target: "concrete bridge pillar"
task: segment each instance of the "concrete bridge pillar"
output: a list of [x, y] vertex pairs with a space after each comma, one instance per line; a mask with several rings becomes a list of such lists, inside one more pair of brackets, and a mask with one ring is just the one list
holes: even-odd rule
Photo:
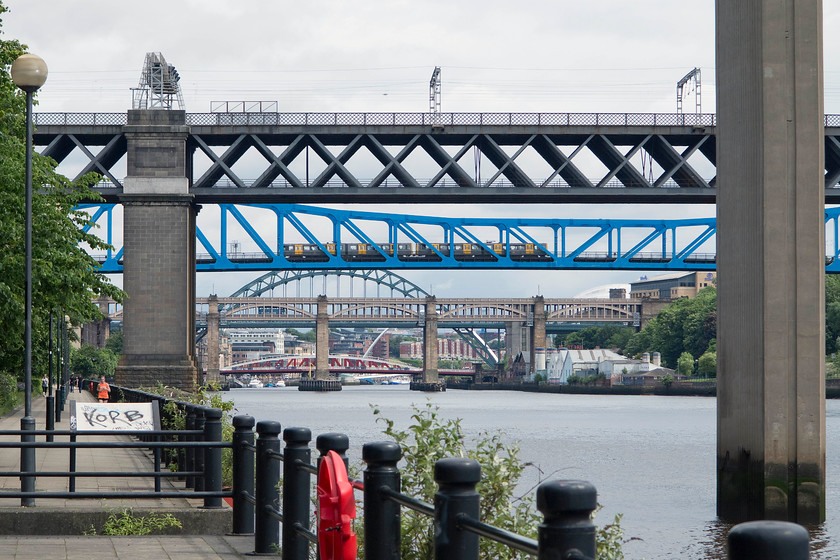
[[536, 370], [536, 348], [546, 348], [546, 320], [544, 296], [535, 296], [533, 306], [533, 321], [530, 328], [529, 337], [530, 372], [533, 376]]
[[717, 142], [718, 374], [717, 433], [718, 515], [729, 523], [756, 519], [779, 519], [814, 525], [825, 518], [824, 237], [823, 25], [821, 0], [716, 0], [717, 83]]
[[314, 374], [316, 380], [324, 380], [330, 378], [329, 363], [329, 321], [327, 311], [327, 297], [324, 295], [319, 295], [317, 302], [316, 327], [316, 366]]
[[211, 294], [208, 299], [207, 330], [207, 355], [206, 382], [221, 382], [219, 360], [220, 349], [219, 346], [219, 330], [220, 316], [217, 295]]
[[506, 354], [512, 361], [523, 349], [522, 338], [523, 322], [519, 321], [510, 321], [505, 323], [505, 346]]
[[121, 198], [124, 209], [124, 262], [123, 285], [127, 295], [123, 309], [124, 349], [115, 376], [117, 384], [130, 387], [151, 386], [160, 383], [192, 391], [198, 381], [195, 359], [195, 208], [186, 173], [186, 141], [188, 132], [184, 111], [154, 110], [130, 110], [124, 132], [127, 144], [127, 173]]
[[423, 380], [412, 382], [410, 389], [430, 392], [445, 391], [445, 385], [439, 380], [438, 365], [438, 320], [436, 298], [428, 295], [425, 300], [425, 308], [423, 330]]

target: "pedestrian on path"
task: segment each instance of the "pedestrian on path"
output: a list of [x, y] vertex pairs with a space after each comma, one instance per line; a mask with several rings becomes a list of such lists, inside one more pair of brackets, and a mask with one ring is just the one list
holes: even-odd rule
[[44, 374], [42, 378], [42, 389], [45, 396], [48, 392], [49, 388], [49, 380], [46, 374]]
[[107, 403], [109, 400], [111, 389], [104, 376], [101, 376], [100, 382], [98, 386], [98, 399], [100, 403]]

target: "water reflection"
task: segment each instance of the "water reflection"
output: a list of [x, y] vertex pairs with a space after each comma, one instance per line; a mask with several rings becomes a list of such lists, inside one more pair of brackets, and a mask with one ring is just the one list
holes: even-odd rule
[[[727, 560], [727, 537], [730, 531], [735, 525], [718, 520], [708, 522], [700, 531], [691, 531], [692, 542], [681, 551], [681, 557], [702, 558], [709, 560]], [[829, 536], [824, 525], [806, 527], [809, 533], [810, 543], [810, 560], [836, 560], [829, 548]]]

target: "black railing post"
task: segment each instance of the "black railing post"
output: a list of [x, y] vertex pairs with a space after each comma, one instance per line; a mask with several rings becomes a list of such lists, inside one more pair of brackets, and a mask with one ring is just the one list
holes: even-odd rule
[[311, 432], [308, 428], [292, 427], [284, 430], [283, 437], [285, 443], [283, 473], [283, 501], [282, 508], [284, 519], [282, 530], [283, 543], [282, 552], [282, 560], [307, 560], [309, 552], [309, 542], [295, 531], [295, 524], [308, 530], [310, 521], [310, 473], [297, 467], [296, 461], [309, 465], [311, 453], [309, 446], [311, 439]]
[[346, 434], [331, 432], [318, 435], [316, 438], [316, 448], [319, 452], [317, 466], [320, 467], [321, 459], [330, 451], [335, 451], [342, 459], [345, 465], [346, 470], [349, 466], [349, 461], [346, 456], [346, 452], [349, 448], [349, 438]]
[[400, 493], [400, 472], [396, 466], [402, 455], [400, 446], [394, 442], [373, 442], [362, 445], [362, 457], [367, 466], [364, 472], [364, 539], [366, 560], [399, 560], [401, 556], [401, 512], [400, 505], [386, 498], [382, 492], [387, 489]]
[[[21, 467], [21, 472], [28, 473], [34, 473], [36, 469], [36, 451], [34, 447], [21, 447], [21, 457], [20, 461]], [[35, 492], [35, 477], [30, 475], [23, 475], [21, 478], [21, 492]], [[35, 431], [36, 427], [36, 421], [34, 417], [30, 416], [26, 416], [20, 419], [21, 430], [25, 432]], [[36, 505], [34, 497], [25, 497], [21, 499], [21, 506], [28, 507]], [[21, 434], [21, 442], [34, 442], [35, 438], [34, 434], [27, 434]]]
[[481, 479], [481, 465], [473, 459], [459, 458], [447, 458], [436, 461], [434, 469], [434, 478], [438, 485], [438, 490], [434, 498], [435, 513], [434, 518], [434, 559], [439, 560], [477, 560], [479, 556], [479, 535], [458, 528], [458, 516], [466, 516], [479, 521], [480, 514], [480, 498], [475, 486]]
[[[195, 465], [195, 448], [188, 447], [183, 450], [184, 463], [182, 472], [185, 471], [191, 472], [196, 470]], [[195, 407], [192, 405], [186, 405], [185, 430], [196, 430], [196, 418]], [[195, 488], [195, 477], [188, 474], [185, 478], [185, 486], [188, 488]], [[185, 436], [185, 441], [195, 441], [196, 439], [193, 435]]]
[[[256, 426], [258, 437], [256, 441], [256, 482], [255, 489], [256, 515], [254, 537], [255, 554], [276, 553], [279, 546], [280, 530], [280, 522], [268, 513], [267, 509], [277, 507], [279, 498], [279, 489], [280, 469], [279, 460], [269, 456], [268, 452], [281, 453], [281, 445], [278, 436], [281, 430], [280, 422], [273, 421], [259, 421]], [[284, 559], [286, 546], [284, 541]]]
[[805, 528], [795, 523], [779, 521], [753, 521], [736, 525], [729, 533], [727, 539], [727, 559], [732, 560], [807, 560], [809, 556], [809, 534]]
[[254, 505], [245, 499], [245, 495], [253, 497], [255, 493], [255, 452], [248, 447], [255, 445], [255, 437], [254, 432], [255, 420], [252, 416], [238, 415], [233, 418], [234, 432], [232, 438], [232, 492], [233, 496], [232, 513], [232, 534], [239, 535], [248, 535], [254, 533]]
[[555, 480], [541, 484], [537, 490], [537, 509], [544, 514], [544, 521], [540, 525], [538, 531], [539, 552], [538, 560], [566, 558], [574, 549], [587, 558], [595, 558], [596, 553], [595, 526], [590, 517], [597, 506], [597, 491], [593, 485], [585, 481], [567, 480]]
[[[204, 454], [202, 449], [194, 448], [193, 457], [194, 470], [199, 473], [203, 473], [205, 468], [204, 461]], [[195, 430], [203, 432], [205, 424], [205, 408], [200, 406], [194, 406], [195, 416]], [[194, 491], [204, 491], [204, 477], [200, 474], [194, 477]], [[197, 441], [203, 441], [203, 435], [196, 435], [194, 439]]]
[[[215, 492], [222, 492], [222, 447], [214, 446], [204, 448], [204, 491]], [[205, 420], [204, 437], [204, 442], [217, 444], [222, 442], [222, 410], [215, 408], [207, 407], [204, 411]], [[222, 508], [222, 496], [211, 497], [204, 497], [204, 509], [217, 509]]]

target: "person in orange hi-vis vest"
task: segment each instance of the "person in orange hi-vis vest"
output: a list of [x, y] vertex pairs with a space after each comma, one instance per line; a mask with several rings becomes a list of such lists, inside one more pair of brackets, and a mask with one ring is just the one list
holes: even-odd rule
[[109, 400], [111, 390], [109, 385], [106, 381], [104, 376], [102, 376], [98, 385], [98, 396], [99, 402], [104, 403], [108, 402]]

